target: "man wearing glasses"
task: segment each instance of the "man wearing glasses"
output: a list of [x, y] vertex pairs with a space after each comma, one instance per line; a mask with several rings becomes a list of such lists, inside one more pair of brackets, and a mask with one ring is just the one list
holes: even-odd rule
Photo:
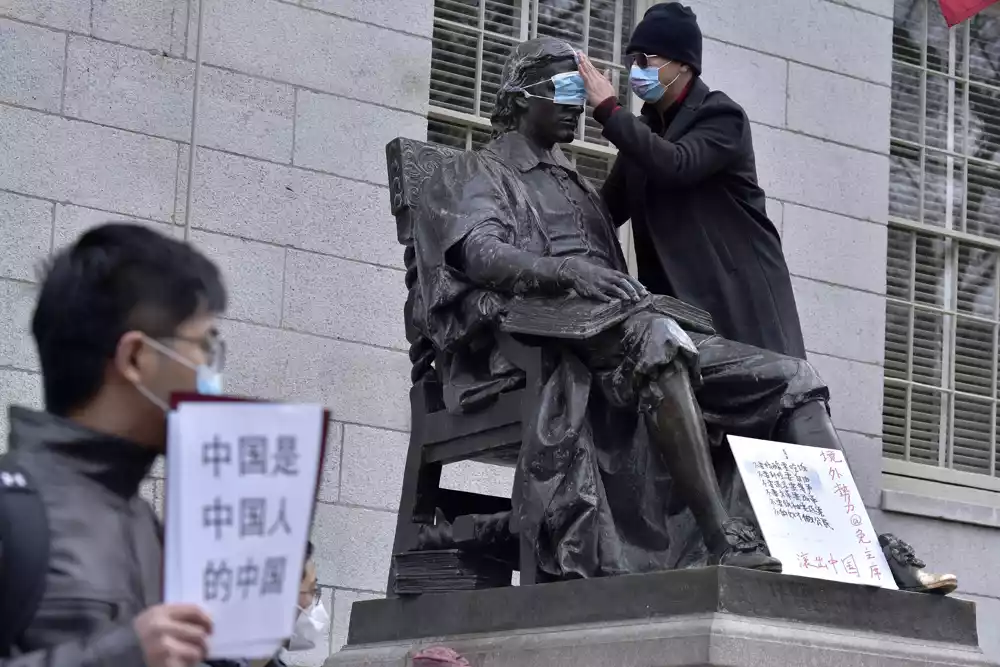
[[163, 667], [190, 667], [204, 661], [212, 622], [198, 606], [160, 603], [162, 554], [161, 530], [152, 508], [138, 494], [139, 486], [166, 445], [166, 414], [169, 398], [174, 392], [220, 394], [224, 347], [216, 329], [217, 317], [225, 311], [227, 294], [217, 266], [192, 247], [139, 225], [109, 224], [90, 230], [52, 259], [43, 278], [31, 325], [42, 371], [45, 411], [10, 408], [10, 451], [0, 461], [0, 667], [86, 667], [104, 665]]
[[651, 292], [670, 295], [710, 312], [719, 333], [726, 338], [803, 359], [805, 349], [792, 287], [778, 232], [765, 211], [765, 194], [758, 183], [749, 121], [742, 107], [720, 91], [711, 91], [701, 79], [702, 36], [694, 13], [687, 6], [671, 2], [652, 6], [636, 28], [627, 47], [631, 67], [629, 77], [632, 90], [645, 102], [639, 119], [621, 107], [611, 82], [581, 53], [580, 70], [595, 119], [603, 125], [603, 134], [619, 151], [619, 156], [601, 194], [617, 226], [632, 220], [639, 279]]

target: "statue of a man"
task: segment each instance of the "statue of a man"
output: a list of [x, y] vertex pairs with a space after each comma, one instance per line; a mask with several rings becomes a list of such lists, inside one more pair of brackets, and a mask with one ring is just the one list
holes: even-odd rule
[[[595, 312], [613, 300], [644, 304], [624, 320], [584, 340], [550, 337], [532, 340], [544, 351], [543, 385], [532, 437], [522, 444], [515, 483], [513, 525], [534, 544], [540, 571], [552, 578], [591, 577], [671, 568], [669, 514], [689, 507], [709, 554], [709, 563], [780, 572], [782, 564], [770, 555], [753, 522], [728, 512], [717, 480], [708, 431], [838, 449], [842, 448], [827, 412], [828, 388], [807, 362], [713, 336], [686, 333], [670, 316], [647, 303], [645, 287], [629, 276], [613, 223], [595, 189], [577, 172], [558, 146], [573, 140], [586, 96], [573, 49], [563, 41], [543, 37], [518, 45], [504, 66], [492, 118], [494, 138], [488, 146], [444, 163], [425, 183], [414, 238], [419, 285], [412, 322], [434, 343], [447, 406], [452, 411], [473, 410], [489, 398], [524, 382], [524, 373], [505, 358], [498, 343], [497, 318], [513, 298], [567, 295], [593, 305]], [[894, 547], [893, 573], [910, 589], [955, 589], [954, 576], [927, 575], [906, 545], [887, 537]]]

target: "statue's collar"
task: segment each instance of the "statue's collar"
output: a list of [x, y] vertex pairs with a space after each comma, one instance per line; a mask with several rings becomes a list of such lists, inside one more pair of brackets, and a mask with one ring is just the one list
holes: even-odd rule
[[572, 164], [564, 154], [559, 145], [554, 145], [550, 152], [536, 148], [525, 136], [516, 131], [511, 131], [502, 135], [490, 143], [489, 149], [497, 155], [502, 161], [515, 167], [522, 172], [527, 172], [541, 164], [548, 164], [561, 167], [571, 172], [575, 170]]

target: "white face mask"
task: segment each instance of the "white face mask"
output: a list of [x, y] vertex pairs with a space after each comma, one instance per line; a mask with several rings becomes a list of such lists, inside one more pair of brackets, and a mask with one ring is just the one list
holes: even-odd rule
[[321, 601], [317, 601], [307, 609], [300, 609], [287, 650], [296, 651], [311, 650], [321, 643], [329, 622], [329, 617]]

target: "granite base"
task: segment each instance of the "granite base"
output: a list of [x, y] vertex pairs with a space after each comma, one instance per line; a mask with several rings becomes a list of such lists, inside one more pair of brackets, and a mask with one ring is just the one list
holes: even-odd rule
[[878, 667], [981, 666], [994, 665], [979, 650], [974, 604], [968, 601], [728, 568], [707, 568], [622, 577], [363, 602], [354, 605], [347, 647], [327, 660], [326, 667], [408, 667], [410, 655], [424, 645], [444, 644], [462, 653], [474, 667], [785, 667]]

